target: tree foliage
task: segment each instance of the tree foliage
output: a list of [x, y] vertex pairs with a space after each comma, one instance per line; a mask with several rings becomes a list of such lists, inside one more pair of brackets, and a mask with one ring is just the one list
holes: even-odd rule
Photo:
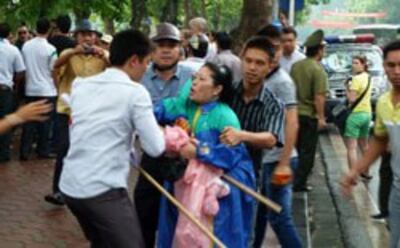
[[400, 0], [365, 0], [361, 1], [357, 0], [346, 0], [346, 5], [349, 10], [353, 12], [361, 13], [370, 12], [386, 12], [386, 18], [380, 19], [360, 19], [359, 22], [370, 23], [392, 23], [397, 24], [400, 19], [400, 13], [397, 6], [400, 6]]

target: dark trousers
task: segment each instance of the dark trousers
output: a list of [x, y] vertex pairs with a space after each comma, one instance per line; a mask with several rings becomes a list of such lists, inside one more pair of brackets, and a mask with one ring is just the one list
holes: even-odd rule
[[126, 189], [112, 189], [98, 196], [86, 199], [78, 199], [65, 196], [68, 207], [77, 219], [86, 237], [90, 242], [92, 248], [144, 248], [143, 240], [135, 208], [128, 196]]
[[297, 170], [295, 174], [294, 188], [301, 188], [306, 186], [308, 177], [311, 172], [314, 165], [315, 156], [318, 139], [318, 123], [317, 119], [306, 116], [299, 115], [299, 130], [298, 135], [297, 146], [299, 161], [299, 165]]
[[[262, 204], [258, 204], [257, 208], [254, 239], [252, 248], [257, 248], [261, 247], [265, 236], [267, 224], [269, 222], [277, 237], [282, 248], [302, 248], [302, 243], [300, 238], [292, 216], [292, 185], [278, 186], [271, 183], [271, 177], [278, 163], [274, 163], [266, 163], [263, 165], [261, 181], [261, 193], [273, 201], [282, 206], [282, 212], [278, 214], [272, 211], [270, 211]], [[291, 167], [294, 172], [297, 170], [298, 162], [298, 158], [291, 158]]]
[[57, 129], [56, 150], [57, 155], [56, 160], [55, 167], [53, 179], [53, 183], [52, 190], [53, 188], [53, 193], [55, 193], [59, 192], [59, 183], [62, 170], [63, 166], [63, 160], [67, 154], [68, 153], [69, 145], [69, 115], [63, 114], [57, 114], [57, 120], [56, 122], [57, 126], [56, 131]]
[[[21, 140], [20, 156], [26, 158], [30, 155], [33, 141], [36, 133], [38, 138], [37, 141], [37, 154], [40, 156], [48, 156], [49, 152], [49, 138], [51, 122], [51, 116], [55, 114], [53, 110], [49, 115], [49, 119], [43, 122], [29, 122], [25, 124], [24, 123]], [[54, 110], [55, 101], [56, 97], [26, 97], [27, 103], [45, 99], [52, 104]]]
[[391, 153], [387, 152], [381, 158], [381, 163], [379, 173], [380, 178], [379, 191], [379, 204], [380, 212], [384, 214], [388, 214], [389, 210], [388, 209], [388, 205], [391, 188], [393, 179], [393, 175], [390, 163], [391, 157]]
[[[4, 118], [7, 114], [9, 114], [13, 111], [14, 107], [14, 98], [12, 90], [6, 86], [2, 85], [0, 85], [0, 119]], [[12, 136], [12, 132], [8, 132], [0, 136], [0, 162], [9, 160], [10, 158], [10, 145]]]
[[[161, 195], [158, 190], [143, 177], [140, 175], [134, 192], [134, 196], [136, 207], [138, 213], [139, 219], [140, 224], [144, 239], [145, 247], [148, 248], [153, 248], [155, 244], [155, 237], [157, 229], [159, 214], [160, 201]], [[143, 169], [147, 171], [156, 181], [163, 185], [163, 177], [160, 172], [159, 167], [161, 165], [150, 162], [154, 160], [149, 158], [147, 154], [143, 154], [142, 161], [142, 165]]]

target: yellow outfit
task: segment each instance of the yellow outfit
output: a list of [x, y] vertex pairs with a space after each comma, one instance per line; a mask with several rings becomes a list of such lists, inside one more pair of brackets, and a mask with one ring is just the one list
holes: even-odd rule
[[[349, 89], [350, 90], [356, 91], [357, 95], [356, 94], [356, 99], [358, 99], [365, 90], [368, 85], [369, 78], [369, 74], [365, 72], [362, 73], [355, 76], [354, 76], [350, 82]], [[359, 112], [372, 113], [371, 100], [372, 85], [371, 84], [368, 91], [353, 111], [353, 113]]]
[[[376, 110], [376, 118], [374, 130], [374, 135], [381, 137], [385, 137], [389, 135], [389, 131], [394, 132], [391, 134], [400, 134], [395, 131], [400, 131], [400, 103], [394, 106], [392, 100], [392, 90], [384, 94], [379, 98]], [[392, 138], [398, 139], [398, 136], [392, 136]]]
[[[77, 54], [72, 56], [66, 64], [61, 67], [59, 74], [58, 94], [60, 95], [64, 93], [70, 94], [72, 82], [77, 77], [87, 77], [92, 76], [101, 72], [106, 69], [107, 63], [104, 59], [91, 55]], [[59, 98], [57, 102], [57, 112], [61, 114], [70, 114], [70, 110], [68, 106]], [[66, 49], [61, 53], [60, 58], [65, 53], [69, 52], [73, 49]], [[106, 53], [107, 58], [109, 53]]]

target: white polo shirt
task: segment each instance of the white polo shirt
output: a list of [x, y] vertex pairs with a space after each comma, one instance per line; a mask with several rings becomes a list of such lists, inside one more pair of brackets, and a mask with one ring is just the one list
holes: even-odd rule
[[283, 55], [281, 56], [280, 61], [280, 67], [285, 70], [288, 74], [290, 74], [292, 66], [297, 62], [301, 60], [306, 58], [306, 56], [304, 54], [297, 50], [295, 50], [291, 55], [287, 57]]
[[135, 130], [140, 139], [142, 147], [147, 154], [155, 157], [161, 155], [165, 148], [164, 136], [157, 123], [153, 113], [153, 108], [150, 96], [146, 89], [141, 84], [131, 81], [127, 74], [120, 69], [110, 68], [104, 72], [88, 78], [77, 78], [73, 83], [70, 100], [72, 115], [72, 124], [70, 128], [70, 147], [64, 162], [60, 183], [60, 190], [68, 196], [75, 198], [86, 198], [93, 197], [115, 188], [127, 188], [127, 184], [130, 168], [129, 160], [132, 141], [132, 135]]
[[24, 44], [22, 51], [26, 66], [26, 83], [25, 94], [28, 96], [38, 96], [53, 97], [57, 95], [57, 91], [52, 77], [52, 73], [57, 56], [57, 52], [55, 47], [48, 42], [47, 39], [40, 37], [36, 37], [29, 41]]
[[13, 87], [13, 81], [14, 73], [22, 72], [25, 71], [25, 65], [21, 54], [17, 47], [11, 45], [7, 39], [0, 39], [0, 84], [5, 85], [11, 88]]
[[186, 60], [179, 62], [180, 65], [191, 68], [193, 72], [197, 72], [205, 63], [206, 62], [205, 58], [192, 57], [188, 57]]

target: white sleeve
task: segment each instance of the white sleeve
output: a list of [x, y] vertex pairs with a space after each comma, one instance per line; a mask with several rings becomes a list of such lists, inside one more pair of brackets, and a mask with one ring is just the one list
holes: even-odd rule
[[50, 57], [49, 64], [50, 70], [54, 70], [54, 66], [56, 61], [58, 57], [57, 55], [57, 51], [53, 46], [50, 50]]
[[16, 50], [15, 53], [15, 58], [13, 66], [14, 71], [18, 73], [19, 72], [25, 71], [26, 70], [24, 61], [22, 56], [20, 52], [18, 51], [20, 50]]
[[137, 132], [142, 147], [145, 152], [149, 155], [153, 157], [158, 157], [164, 152], [165, 148], [165, 139], [163, 134], [156, 120], [153, 112], [153, 108], [150, 96], [146, 89], [142, 86], [135, 89], [135, 97], [132, 98], [133, 102], [132, 113], [133, 120], [132, 120]]

